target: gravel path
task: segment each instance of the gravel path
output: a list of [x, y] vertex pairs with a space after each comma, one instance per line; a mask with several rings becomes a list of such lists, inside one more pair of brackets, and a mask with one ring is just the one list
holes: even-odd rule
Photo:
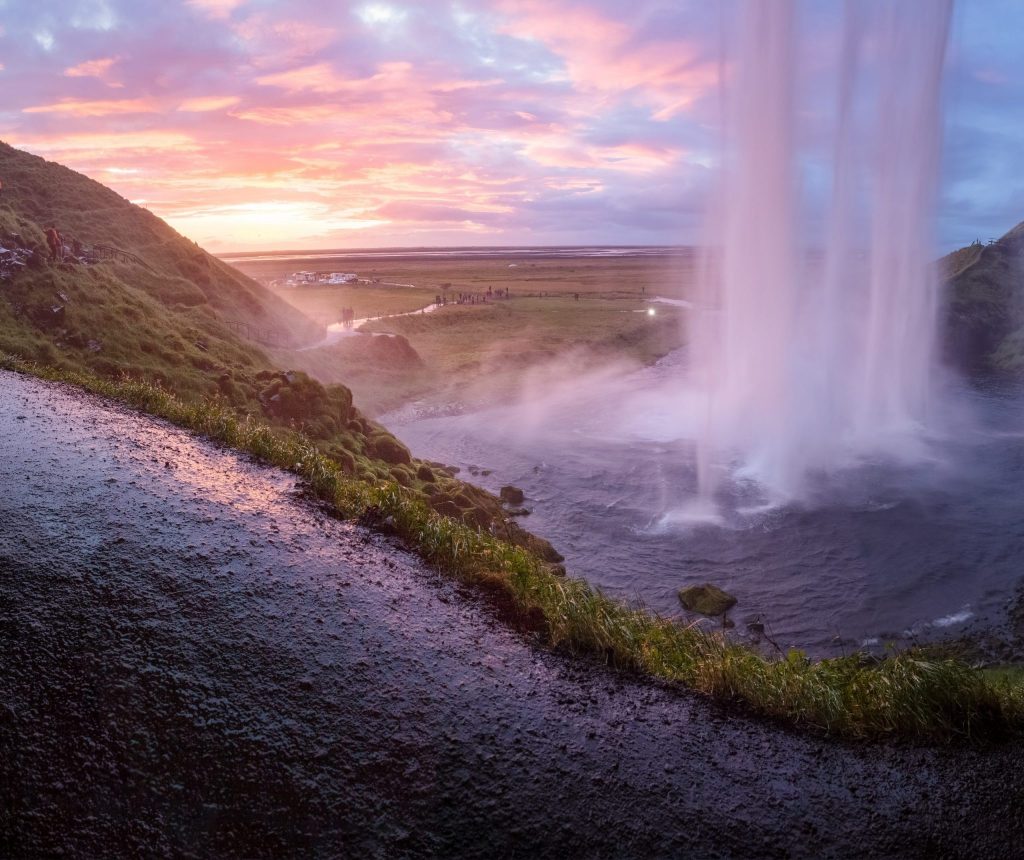
[[801, 857], [1024, 857], [1024, 746], [961, 750], [837, 744], [729, 714], [699, 698], [545, 651], [494, 620], [489, 609], [383, 538], [326, 517], [299, 496], [295, 481], [169, 426], [68, 389], [0, 372], [0, 856], [349, 857]]

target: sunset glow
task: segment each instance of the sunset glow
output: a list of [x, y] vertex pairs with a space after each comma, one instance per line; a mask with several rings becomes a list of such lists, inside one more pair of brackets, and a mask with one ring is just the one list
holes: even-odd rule
[[[701, 3], [490, 0], [483, 2], [257, 2], [253, 0], [181, 0], [169, 2], [7, 0], [0, 4], [0, 80], [5, 96], [0, 116], [0, 138], [106, 182], [212, 250], [438, 244], [579, 243], [671, 243], [696, 240], [715, 144], [720, 69], [718, 22]], [[1011, 37], [988, 31], [982, 15], [965, 2], [951, 64], [953, 118], [946, 172], [947, 208], [958, 207], [957, 229], [981, 233], [1014, 219], [1000, 208], [1020, 185], [1010, 156], [1024, 136], [1019, 124], [990, 140], [983, 170], [975, 138], [990, 114], [1018, 96]], [[972, 225], [957, 202], [969, 193], [978, 212]], [[945, 231], [943, 242], [975, 239]]]

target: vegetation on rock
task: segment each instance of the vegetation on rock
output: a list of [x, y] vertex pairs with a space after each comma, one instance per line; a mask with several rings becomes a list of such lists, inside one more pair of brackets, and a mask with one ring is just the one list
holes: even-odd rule
[[712, 584], [704, 584], [684, 588], [679, 591], [678, 596], [683, 607], [689, 611], [709, 617], [715, 617], [724, 616], [737, 602], [737, 598]]

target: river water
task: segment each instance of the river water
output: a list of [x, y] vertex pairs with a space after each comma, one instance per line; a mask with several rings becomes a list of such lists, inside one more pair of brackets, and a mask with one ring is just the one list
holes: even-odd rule
[[527, 401], [480, 412], [445, 416], [413, 407], [382, 420], [421, 457], [494, 471], [489, 475], [461, 475], [493, 490], [508, 482], [525, 489], [530, 514], [522, 525], [551, 540], [566, 557], [567, 570], [613, 595], [640, 601], [664, 615], [683, 615], [676, 593], [682, 586], [711, 582], [738, 596], [736, 634], [746, 636], [746, 624], [758, 620], [781, 647], [796, 647], [821, 655], [955, 634], [971, 623], [999, 619], [1024, 572], [1024, 400], [1007, 392], [958, 389], [959, 416], [944, 437], [928, 439], [912, 462], [855, 462], [832, 474], [815, 476], [802, 500], [768, 505], [756, 484], [727, 469], [713, 512], [694, 511], [696, 476], [692, 429], [696, 405], [683, 387], [682, 356], [676, 353], [647, 369], [596, 374], [546, 386]]

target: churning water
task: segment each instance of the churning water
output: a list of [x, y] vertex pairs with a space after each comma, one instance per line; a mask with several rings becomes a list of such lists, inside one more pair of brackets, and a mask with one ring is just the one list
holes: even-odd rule
[[899, 465], [890, 459], [860, 460], [850, 468], [810, 474], [801, 500], [780, 503], [734, 469], [718, 484], [713, 514], [702, 517], [691, 512], [698, 485], [692, 431], [694, 398], [679, 386], [683, 356], [673, 354], [652, 368], [590, 381], [578, 378], [532, 403], [458, 416], [385, 418], [386, 423], [419, 455], [466, 467], [473, 465], [495, 470], [491, 476], [465, 477], [495, 491], [505, 482], [523, 487], [532, 513], [522, 525], [551, 540], [566, 557], [568, 571], [619, 597], [640, 599], [666, 615], [681, 612], [675, 592], [684, 585], [714, 582], [740, 598], [733, 615], [742, 634], [746, 620], [761, 619], [783, 647], [801, 647], [818, 654], [837, 653], [891, 640], [962, 630], [964, 621], [998, 618], [1021, 577], [1024, 536], [1024, 400], [1015, 394], [960, 390], [956, 398], [970, 413], [947, 421], [951, 433], [927, 441], [933, 457]]

